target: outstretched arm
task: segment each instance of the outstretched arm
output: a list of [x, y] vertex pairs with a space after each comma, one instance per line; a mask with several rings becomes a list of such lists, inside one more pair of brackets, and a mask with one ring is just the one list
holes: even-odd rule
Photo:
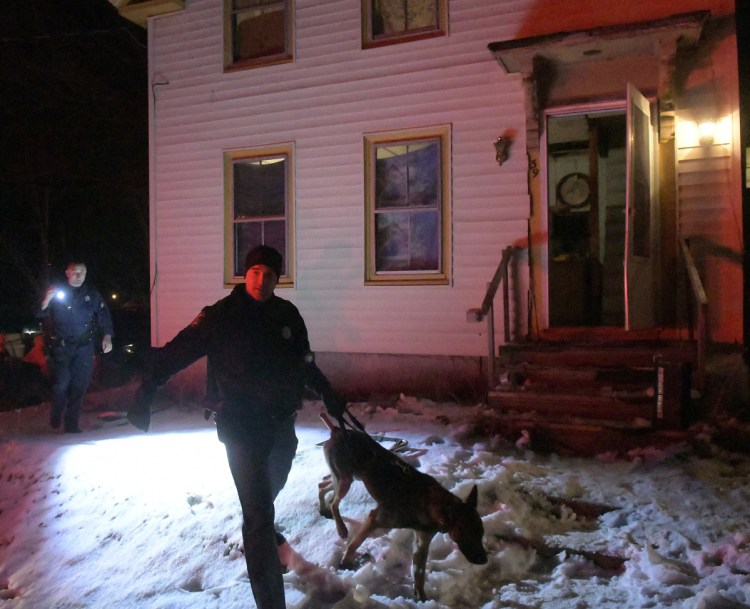
[[141, 383], [134, 400], [128, 412], [127, 418], [134, 426], [144, 431], [149, 431], [151, 415], [151, 408], [158, 386], [162, 385], [174, 374], [206, 355], [208, 338], [208, 316], [205, 308], [192, 323], [181, 331], [174, 339], [161, 348], [152, 348], [145, 353], [141, 359], [140, 366]]

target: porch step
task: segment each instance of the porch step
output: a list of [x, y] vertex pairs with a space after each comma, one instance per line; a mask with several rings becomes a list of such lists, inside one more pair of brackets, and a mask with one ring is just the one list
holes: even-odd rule
[[686, 442], [688, 438], [688, 431], [679, 429], [660, 429], [610, 421], [584, 420], [568, 419], [561, 421], [545, 417], [517, 415], [509, 416], [491, 410], [477, 423], [483, 434], [491, 434], [506, 438], [520, 448], [529, 449], [542, 454], [554, 453], [569, 456], [592, 457], [606, 453], [625, 454], [635, 449], [649, 447], [665, 447]]
[[498, 389], [512, 390], [521, 387], [525, 390], [544, 391], [558, 391], [563, 390], [573, 393], [588, 393], [595, 392], [602, 395], [626, 397], [630, 396], [634, 398], [640, 396], [643, 388], [652, 388], [654, 384], [654, 364], [642, 367], [579, 365], [581, 366], [532, 364], [524, 362], [520, 364], [505, 366], [505, 373], [500, 376]]
[[582, 392], [570, 393], [542, 393], [531, 391], [499, 391], [495, 390], [488, 393], [488, 406], [512, 416], [535, 414], [541, 416], [547, 421], [560, 423], [580, 419], [605, 424], [610, 421], [627, 422], [634, 427], [653, 426], [655, 402], [654, 397], [641, 400], [624, 400], [613, 396], [589, 395]]
[[587, 366], [608, 367], [617, 366], [640, 367], [653, 367], [657, 358], [664, 362], [681, 363], [695, 361], [695, 345], [688, 341], [656, 340], [612, 341], [572, 341], [543, 341], [531, 343], [516, 343], [504, 345], [499, 348], [500, 365], [525, 363], [552, 366]]
[[543, 343], [506, 345], [501, 348], [496, 383], [488, 393], [487, 403], [490, 408], [507, 417], [539, 417], [559, 425], [574, 421], [579, 424], [583, 421], [598, 425], [617, 425], [621, 427], [675, 429], [683, 428], [689, 415], [690, 391], [690, 375], [694, 352], [692, 344], [676, 341], [627, 341], [629, 342]]

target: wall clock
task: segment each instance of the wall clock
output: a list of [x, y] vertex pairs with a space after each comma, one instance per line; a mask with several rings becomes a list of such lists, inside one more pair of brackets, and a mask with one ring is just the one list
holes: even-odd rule
[[564, 205], [571, 208], [579, 208], [584, 206], [589, 202], [590, 192], [590, 187], [587, 175], [579, 172], [574, 172], [563, 176], [557, 184], [556, 191], [558, 201]]

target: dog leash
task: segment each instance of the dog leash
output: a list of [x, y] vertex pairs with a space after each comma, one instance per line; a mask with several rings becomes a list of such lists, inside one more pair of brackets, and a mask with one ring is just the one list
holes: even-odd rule
[[[408, 445], [407, 441], [401, 438], [393, 437], [382, 435], [372, 435], [367, 432], [363, 424], [349, 411], [348, 407], [344, 406], [344, 411], [340, 416], [335, 417], [341, 429], [349, 429], [358, 433], [362, 433], [371, 440], [377, 443], [389, 442], [393, 442], [393, 446], [389, 450], [393, 452], [403, 452]], [[349, 420], [344, 419], [344, 414]], [[324, 442], [318, 444], [320, 447]]]
[[[356, 429], [362, 432], [367, 433], [364, 426], [350, 411], [347, 406], [345, 406], [343, 412], [340, 416], [336, 417], [340, 427], [344, 430], [347, 426], [352, 429]], [[349, 419], [348, 422], [344, 417], [345, 414]]]
[[344, 412], [351, 421], [346, 421], [343, 416], [337, 418], [339, 424], [342, 429], [348, 427], [353, 430], [363, 433], [372, 440], [378, 443], [389, 442], [394, 442], [393, 446], [389, 449], [393, 452], [401, 452], [408, 446], [408, 442], [401, 438], [391, 437], [383, 435], [372, 435], [367, 432], [363, 424], [345, 407]]

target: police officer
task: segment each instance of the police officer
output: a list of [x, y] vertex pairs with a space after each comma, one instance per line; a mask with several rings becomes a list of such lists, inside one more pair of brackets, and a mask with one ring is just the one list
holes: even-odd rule
[[334, 416], [342, 416], [345, 405], [315, 363], [311, 353], [306, 327], [298, 310], [292, 303], [275, 295], [274, 290], [282, 271], [282, 255], [273, 248], [261, 245], [250, 250], [245, 261], [245, 283], [236, 286], [229, 295], [203, 310], [193, 321], [162, 348], [153, 350], [144, 367], [138, 396], [127, 417], [132, 424], [146, 432], [150, 424], [150, 404], [157, 386], [164, 383], [174, 373], [207, 354], [210, 386], [220, 404], [216, 418], [219, 440], [224, 443], [232, 476], [238, 493], [243, 516], [242, 532], [249, 579], [258, 609], [282, 609], [286, 608], [280, 556], [285, 539], [274, 529], [274, 500], [285, 484], [291, 468], [297, 445], [294, 424], [297, 410], [301, 407], [303, 388], [307, 386], [321, 396], [328, 411]]
[[58, 429], [64, 420], [64, 431], [70, 433], [80, 433], [79, 421], [81, 403], [91, 381], [94, 367], [95, 343], [97, 333], [101, 335], [101, 349], [105, 354], [112, 350], [113, 325], [110, 312], [103, 298], [93, 286], [85, 283], [87, 268], [83, 262], [69, 262], [65, 271], [68, 285], [63, 287], [50, 287], [43, 299], [38, 317], [50, 319], [52, 335], [50, 339], [51, 361], [53, 376], [51, 422], [52, 428]]

